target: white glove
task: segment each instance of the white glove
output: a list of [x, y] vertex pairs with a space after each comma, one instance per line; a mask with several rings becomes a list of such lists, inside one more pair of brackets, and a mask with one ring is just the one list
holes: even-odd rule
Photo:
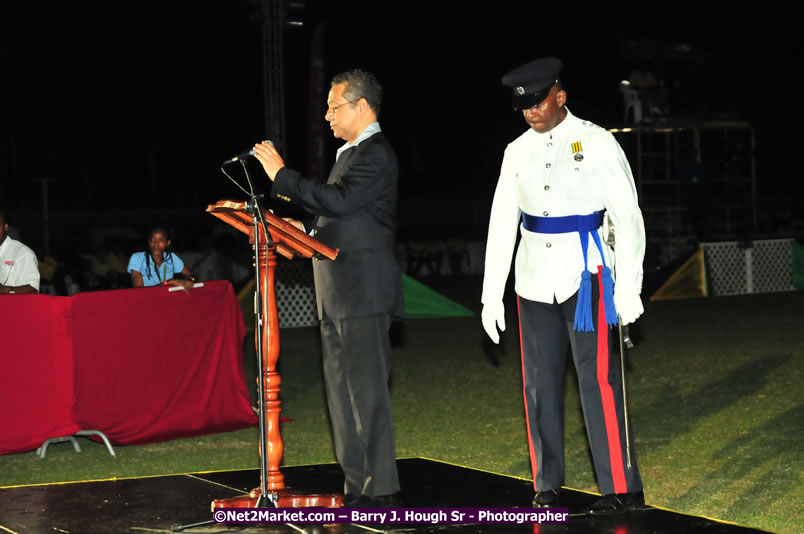
[[481, 316], [482, 323], [485, 330], [488, 335], [495, 344], [499, 344], [499, 335], [497, 329], [498, 326], [500, 331], [505, 331], [504, 308], [502, 301], [489, 304], [484, 304], [482, 309]]
[[615, 308], [620, 318], [623, 327], [634, 322], [644, 311], [644, 309], [639, 294], [623, 291], [617, 291], [615, 286], [614, 299]]

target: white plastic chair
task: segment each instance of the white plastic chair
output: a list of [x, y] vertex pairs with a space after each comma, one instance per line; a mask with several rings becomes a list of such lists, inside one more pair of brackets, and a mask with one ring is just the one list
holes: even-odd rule
[[629, 110], [632, 114], [634, 123], [640, 123], [642, 120], [642, 102], [638, 94], [637, 90], [632, 88], [627, 80], [620, 81], [619, 87], [624, 99], [624, 122], [628, 123]]

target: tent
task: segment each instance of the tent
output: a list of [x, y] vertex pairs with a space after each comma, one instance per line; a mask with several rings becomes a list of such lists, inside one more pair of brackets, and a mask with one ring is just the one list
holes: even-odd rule
[[457, 317], [471, 317], [475, 315], [473, 312], [414, 279], [403, 274], [403, 287], [405, 303], [405, 317], [410, 318]]

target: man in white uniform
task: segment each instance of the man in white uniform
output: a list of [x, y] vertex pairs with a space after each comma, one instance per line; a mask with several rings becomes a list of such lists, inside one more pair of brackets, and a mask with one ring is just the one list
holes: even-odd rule
[[[563, 407], [566, 352], [571, 347], [578, 376], [584, 417], [596, 475], [603, 497], [587, 511], [593, 514], [616, 514], [644, 505], [642, 484], [632, 447], [630, 468], [627, 461], [625, 423], [621, 378], [612, 347], [619, 319], [626, 326], [644, 312], [640, 298], [645, 240], [644, 225], [629, 164], [612, 133], [572, 115], [565, 105], [567, 97], [560, 80], [561, 60], [543, 57], [505, 74], [501, 83], [514, 89], [514, 108], [521, 111], [530, 129], [507, 146], [490, 216], [482, 299], [482, 324], [495, 344], [500, 340], [497, 328], [505, 330], [503, 298], [518, 228], [522, 234], [515, 261], [515, 288], [518, 299], [524, 392], [531, 464], [534, 478], [534, 507], [560, 506], [560, 492], [564, 479]], [[605, 243], [603, 217], [607, 214], [617, 232], [614, 251]], [[616, 264], [616, 286], [612, 279]]]
[[37, 259], [34, 252], [24, 244], [11, 238], [7, 233], [8, 225], [5, 214], [0, 210], [0, 294], [14, 294], [37, 293], [39, 288], [40, 278]]

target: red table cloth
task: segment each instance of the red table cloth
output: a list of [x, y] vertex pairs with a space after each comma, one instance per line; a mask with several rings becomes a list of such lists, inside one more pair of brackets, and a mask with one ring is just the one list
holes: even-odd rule
[[245, 330], [239, 306], [229, 281], [210, 281], [188, 293], [181, 291], [169, 292], [166, 286], [136, 289], [80, 293], [72, 297], [55, 297], [44, 295], [17, 295], [0, 297], [0, 454], [34, 449], [48, 438], [69, 435], [79, 430], [100, 430], [115, 444], [139, 444], [242, 428], [256, 424], [245, 380], [242, 350]]

